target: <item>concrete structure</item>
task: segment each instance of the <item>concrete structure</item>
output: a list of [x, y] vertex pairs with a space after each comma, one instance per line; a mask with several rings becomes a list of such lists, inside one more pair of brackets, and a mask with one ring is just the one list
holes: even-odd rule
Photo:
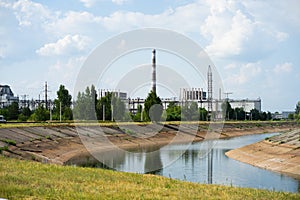
[[255, 100], [252, 100], [248, 99], [236, 100], [230, 99], [228, 100], [230, 104], [233, 109], [238, 108], [243, 108], [245, 112], [249, 112], [253, 109], [257, 109], [260, 113], [261, 111], [261, 99], [259, 98]]
[[119, 89], [118, 91], [116, 90], [100, 89], [98, 95], [99, 98], [106, 96], [110, 93], [115, 97], [117, 97], [121, 99], [122, 100], [127, 100], [127, 93], [125, 92], [121, 92]]
[[295, 112], [293, 111], [284, 111], [281, 113], [276, 113], [272, 114], [272, 118], [276, 120], [288, 119], [289, 114], [295, 114]]
[[153, 49], [152, 54], [153, 54], [152, 57], [152, 90], [155, 94], [156, 92], [156, 51], [157, 50]]
[[295, 114], [295, 111], [283, 111], [282, 114], [283, 119], [288, 119], [288, 116], [291, 114]]
[[207, 99], [207, 93], [203, 91], [203, 88], [182, 88], [180, 89], [179, 100], [184, 102], [185, 101], [206, 101]]
[[10, 86], [6, 85], [0, 85], [0, 108], [6, 107], [10, 105], [11, 105], [12, 102], [19, 102], [19, 97], [15, 97], [11, 89], [10, 90]]

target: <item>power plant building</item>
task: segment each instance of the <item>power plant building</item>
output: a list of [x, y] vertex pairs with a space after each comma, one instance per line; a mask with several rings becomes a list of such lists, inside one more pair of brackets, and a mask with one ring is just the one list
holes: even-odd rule
[[0, 85], [0, 108], [6, 107], [10, 105], [14, 102], [18, 102], [19, 101], [19, 97], [15, 97], [11, 89], [10, 90], [10, 86], [6, 85]]

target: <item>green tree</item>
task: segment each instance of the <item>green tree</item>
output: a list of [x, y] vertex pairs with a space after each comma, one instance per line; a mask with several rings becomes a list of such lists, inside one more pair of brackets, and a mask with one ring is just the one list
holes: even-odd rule
[[229, 120], [232, 119], [233, 119], [234, 110], [232, 108], [229, 102], [227, 101], [226, 101], [222, 103], [221, 107], [223, 114], [224, 116], [225, 114], [225, 119]]
[[[103, 108], [104, 106], [105, 116], [105, 120], [111, 120], [113, 116], [114, 120], [120, 121], [124, 120], [125, 116], [125, 105], [120, 98], [113, 96], [113, 93], [107, 93], [106, 96], [102, 97], [101, 99], [97, 101], [96, 109], [97, 117], [98, 120], [103, 120]], [[112, 112], [113, 110], [113, 114]]]
[[148, 95], [146, 99], [145, 100], [144, 105], [145, 115], [146, 113], [145, 119], [150, 120], [154, 122], [157, 122], [161, 120], [162, 112], [163, 112], [163, 108], [161, 100], [154, 91], [151, 91]]
[[0, 115], [3, 115], [5, 119], [7, 119], [8, 113], [8, 112], [7, 108], [1, 108], [0, 111]]
[[[112, 99], [111, 103], [113, 111], [113, 115], [114, 119], [121, 121], [125, 119], [125, 104], [119, 97], [113, 96]], [[142, 106], [140, 106], [140, 114], [142, 111]]]
[[138, 105], [137, 111], [136, 114], [132, 114], [131, 119], [132, 117], [132, 120], [136, 122], [143, 121], [145, 120], [143, 118], [142, 120], [142, 115], [144, 115], [145, 114], [142, 108], [142, 105]]
[[268, 120], [268, 116], [266, 112], [261, 112], [260, 115], [260, 120], [264, 121], [267, 120]]
[[295, 114], [299, 114], [300, 112], [300, 101], [299, 101], [296, 106], [295, 113]]
[[[96, 117], [95, 100], [95, 96], [93, 92], [94, 90], [91, 91], [89, 87], [87, 87], [85, 91], [86, 92], [78, 92], [77, 99], [75, 103], [73, 111], [74, 117], [75, 119], [80, 120], [94, 120], [98, 119]], [[91, 88], [95, 88], [93, 86], [93, 84]]]
[[207, 120], [208, 112], [205, 108], [199, 108], [199, 116], [200, 114], [199, 120], [204, 121], [206, 121]]
[[180, 121], [181, 119], [181, 107], [175, 104], [177, 103], [174, 102], [170, 102], [166, 110], [167, 117], [166, 118], [167, 121]]
[[7, 107], [7, 117], [6, 115], [7, 120], [17, 120], [20, 112], [19, 107], [19, 106], [18, 102], [12, 102], [12, 104]]
[[268, 112], [267, 115], [267, 120], [271, 120], [272, 119], [272, 115], [271, 112]]
[[295, 114], [291, 113], [289, 114], [288, 115], [288, 119], [290, 120], [294, 120], [294, 118]]
[[65, 87], [64, 85], [60, 85], [59, 89], [57, 92], [57, 99], [54, 100], [55, 108], [54, 107], [53, 118], [56, 119], [60, 119], [60, 107], [61, 109], [62, 115], [62, 119], [65, 120], [71, 120], [73, 117], [71, 107], [72, 101], [72, 97], [69, 93], [69, 92]]
[[[96, 107], [97, 119], [99, 120], [103, 120], [103, 112], [105, 112], [104, 114], [105, 120], [111, 120], [111, 107], [112, 93], [107, 93], [105, 97], [104, 95], [97, 103]], [[103, 109], [104, 106], [104, 111]]]
[[188, 103], [184, 103], [186, 104], [182, 107], [182, 111], [183, 119], [188, 121], [192, 121], [199, 120], [200, 114], [199, 116], [198, 104], [195, 102], [191, 102], [190, 104]]
[[91, 92], [92, 106], [93, 104], [96, 108], [97, 102], [97, 92], [94, 85], [91, 85], [91, 89], [90, 94]]
[[256, 109], [252, 109], [250, 112], [251, 117], [252, 115], [252, 120], [260, 120], [260, 112]]
[[49, 110], [45, 109], [43, 105], [42, 105], [38, 106], [38, 107], [30, 117], [29, 119], [36, 121], [44, 121], [49, 120], [50, 114]]
[[21, 112], [18, 117], [18, 121], [27, 121], [31, 115], [32, 113], [32, 112], [29, 107], [25, 107], [21, 109]]
[[233, 119], [238, 120], [245, 120], [245, 116], [246, 114], [243, 108], [238, 108], [238, 107], [234, 109], [233, 118]]

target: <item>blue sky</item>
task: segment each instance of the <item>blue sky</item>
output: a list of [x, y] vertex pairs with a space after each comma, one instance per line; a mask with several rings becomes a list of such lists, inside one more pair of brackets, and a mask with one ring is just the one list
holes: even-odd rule
[[[266, 111], [273, 111], [294, 110], [296, 104], [300, 99], [300, 58], [299, 54], [300, 40], [300, 4], [299, 0], [275, 1], [224, 1], [202, 0], [198, 1], [180, 0], [152, 0], [79, 0], [61, 1], [57, 0], [47, 1], [40, 0], [32, 1], [18, 0], [20, 1], [0, 0], [0, 84], [9, 84], [16, 95], [28, 94], [30, 98], [37, 98], [42, 93], [44, 82], [47, 81], [51, 90], [50, 97], [55, 98], [59, 84], [64, 84], [72, 93], [77, 75], [83, 63], [91, 51], [103, 42], [117, 34], [134, 29], [151, 27], [168, 29], [181, 33], [197, 42], [206, 51], [216, 67], [223, 81], [225, 91], [234, 93], [229, 97], [240, 99], [248, 98], [253, 99], [260, 97], [262, 101], [262, 109]], [[143, 56], [139, 57], [141, 65], [151, 62], [151, 55], [142, 60]], [[99, 87], [112, 87], [114, 83], [108, 80]], [[164, 61], [168, 63], [166, 54]], [[204, 86], [195, 85], [195, 87], [207, 87]], [[157, 61], [164, 64], [162, 59]]]

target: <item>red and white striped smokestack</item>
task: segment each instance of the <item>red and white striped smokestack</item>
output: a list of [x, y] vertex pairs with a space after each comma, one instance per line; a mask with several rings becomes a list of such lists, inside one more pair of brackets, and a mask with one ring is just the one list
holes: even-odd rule
[[152, 90], [155, 94], [156, 92], [156, 51], [157, 50], [153, 49], [152, 54], [153, 54], [152, 57]]

